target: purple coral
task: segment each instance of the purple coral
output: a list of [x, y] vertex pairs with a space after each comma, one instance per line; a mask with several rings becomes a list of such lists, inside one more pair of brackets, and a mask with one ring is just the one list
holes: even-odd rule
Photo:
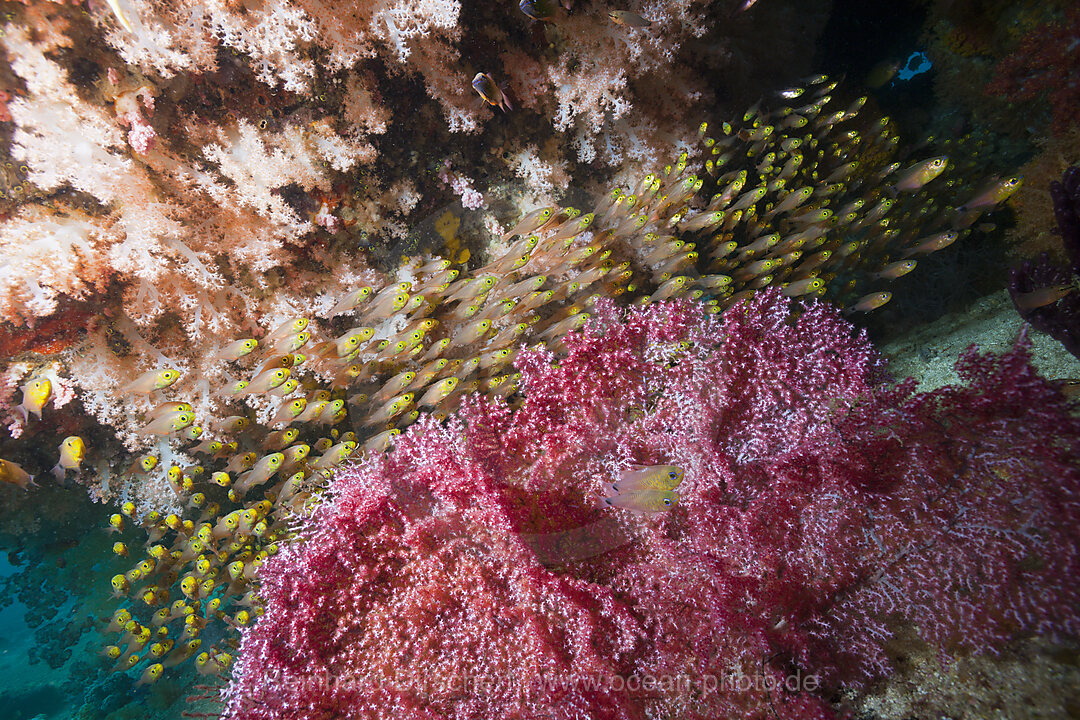
[[[1001, 358], [968, 352], [958, 367], [967, 385], [916, 395], [909, 384], [880, 386], [881, 362], [866, 340], [824, 303], [796, 306], [776, 292], [765, 292], [714, 319], [692, 303], [667, 303], [625, 312], [603, 304], [587, 329], [566, 339], [567, 357], [558, 362], [544, 349], [520, 354], [525, 402], [518, 410], [473, 398], [443, 424], [427, 417], [404, 435], [391, 453], [340, 472], [297, 543], [265, 564], [260, 572], [267, 613], [244, 636], [235, 676], [225, 692], [227, 718], [539, 718], [748, 717], [825, 718], [833, 713], [821, 690], [864, 681], [889, 669], [883, 646], [898, 619], [909, 621], [945, 654], [957, 649], [990, 650], [1017, 631], [1078, 634], [1080, 593], [1070, 579], [1080, 574], [1080, 426], [1061, 397], [1028, 365], [1026, 337]], [[679, 503], [668, 514], [648, 515], [604, 508], [598, 500], [602, 484], [631, 463], [673, 463], [686, 470]]]
[[1080, 291], [1074, 287], [1066, 294], [1053, 302], [1032, 307], [1022, 299], [1031, 294], [1074, 285], [1080, 275], [1080, 167], [1072, 166], [1065, 171], [1060, 182], [1051, 182], [1050, 189], [1057, 224], [1070, 265], [1065, 266], [1052, 262], [1047, 253], [1042, 253], [1033, 261], [1026, 261], [1012, 269], [1009, 288], [1012, 299], [1022, 317], [1034, 327], [1059, 340], [1072, 355], [1080, 357]]

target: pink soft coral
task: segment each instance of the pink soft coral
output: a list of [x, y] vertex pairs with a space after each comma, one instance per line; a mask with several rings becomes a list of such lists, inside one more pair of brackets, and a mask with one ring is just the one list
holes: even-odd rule
[[[1029, 368], [1024, 338], [1003, 358], [966, 354], [959, 369], [968, 385], [913, 396], [910, 385], [881, 386], [881, 363], [866, 340], [824, 304], [795, 307], [776, 292], [765, 292], [715, 320], [690, 303], [670, 303], [624, 312], [602, 305], [589, 329], [566, 340], [568, 356], [556, 364], [547, 350], [519, 354], [526, 403], [517, 410], [473, 398], [442, 425], [429, 417], [401, 438], [393, 452], [342, 471], [297, 542], [261, 569], [266, 614], [244, 636], [239, 665], [225, 695], [228, 718], [729, 717], [830, 717], [833, 711], [815, 688], [857, 683], [888, 670], [883, 644], [890, 635], [889, 612], [911, 621], [944, 652], [961, 647], [989, 651], [1013, 632], [1078, 633], [1077, 571], [1080, 424], [1068, 414], [1067, 402]], [[686, 470], [679, 503], [670, 513], [650, 516], [601, 507], [601, 485], [631, 463], [675, 463]]]

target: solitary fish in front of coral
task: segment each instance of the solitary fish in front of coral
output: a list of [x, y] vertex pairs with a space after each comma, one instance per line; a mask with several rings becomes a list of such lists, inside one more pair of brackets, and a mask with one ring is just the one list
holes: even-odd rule
[[640, 490], [642, 491], [620, 493], [611, 497], [604, 498], [604, 503], [609, 506], [619, 507], [640, 513], [652, 513], [669, 511], [679, 500], [678, 494], [671, 491], [651, 490]]
[[39, 377], [31, 380], [22, 386], [22, 402], [17, 406], [23, 415], [24, 421], [28, 421], [29, 414], [33, 413], [40, 420], [43, 407], [52, 396], [52, 385], [50, 379], [43, 377]]
[[681, 483], [685, 474], [681, 468], [671, 465], [658, 465], [656, 466], [634, 466], [621, 472], [619, 480], [612, 484], [611, 488], [618, 493], [630, 493], [642, 491], [662, 491], [669, 492], [675, 490]]
[[474, 88], [486, 103], [496, 107], [500, 107], [504, 112], [514, 109], [508, 98], [498, 85], [495, 82], [491, 75], [486, 73], [477, 73], [472, 82]]
[[1076, 284], [1066, 284], [1039, 288], [1030, 292], [1018, 292], [1013, 295], [1013, 301], [1019, 310], [1032, 310], [1053, 304], [1078, 289]]
[[613, 10], [608, 13], [610, 19], [617, 24], [634, 28], [642, 28], [650, 26], [651, 22], [639, 15], [630, 11], [624, 10]]
[[33, 484], [33, 477], [17, 464], [6, 460], [0, 459], [0, 482], [8, 483], [27, 490], [29, 485]]
[[81, 462], [85, 456], [86, 447], [84, 441], [79, 436], [69, 436], [60, 444], [60, 457], [58, 463], [52, 470], [53, 475], [60, 481], [64, 478], [66, 470], [71, 470], [80, 471]]

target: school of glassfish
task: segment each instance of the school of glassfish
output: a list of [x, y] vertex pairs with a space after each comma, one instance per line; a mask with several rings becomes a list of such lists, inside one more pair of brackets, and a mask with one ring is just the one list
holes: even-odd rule
[[[771, 284], [790, 296], [825, 297], [853, 312], [870, 312], [890, 300], [889, 282], [915, 269], [919, 258], [951, 245], [967, 233], [981, 213], [1008, 198], [1021, 180], [1007, 177], [976, 190], [941, 156], [899, 162], [900, 142], [889, 120], [862, 113], [865, 97], [840, 104], [836, 83], [821, 75], [760, 102], [734, 121], [700, 126], [700, 165], [694, 174], [689, 153], [629, 188], [614, 188], [588, 213], [573, 207], [541, 207], [527, 214], [503, 237], [506, 250], [470, 273], [441, 258], [409, 258], [384, 287], [359, 287], [338, 299], [327, 319], [289, 318], [259, 338], [236, 338], [208, 352], [245, 378], [213, 388], [166, 366], [149, 369], [117, 391], [156, 402], [140, 429], [149, 440], [170, 442], [190, 463], [166, 463], [150, 451], [113, 469], [132, 478], [162, 473], [184, 511], [165, 515], [126, 504], [108, 520], [109, 529], [122, 535], [113, 552], [136, 563], [111, 581], [120, 605], [107, 628], [120, 636], [102, 652], [120, 672], [143, 667], [140, 683], [153, 683], [167, 669], [192, 658], [201, 674], [227, 669], [236, 639], [220, 628], [242, 628], [260, 614], [257, 577], [259, 565], [291, 537], [289, 520], [317, 503], [331, 471], [350, 458], [386, 450], [419, 413], [449, 414], [469, 392], [522, 403], [512, 362], [521, 344], [540, 342], [558, 353], [563, 336], [586, 325], [595, 299], [608, 296], [642, 304], [683, 297], [704, 302], [711, 312], [721, 312]], [[602, 504], [615, 512], [662, 513], [676, 504], [683, 471], [675, 466], [635, 466], [612, 481]], [[197, 418], [189, 402], [164, 397], [185, 387], [215, 394], [232, 412], [215, 418]], [[77, 436], [62, 441], [54, 474], [78, 473], [92, 446]], [[22, 388], [22, 413], [39, 418], [52, 393], [49, 379], [32, 376]], [[27, 488], [34, 478], [15, 463], [0, 459], [0, 481]], [[490, 76], [477, 75], [478, 91], [494, 105], [503, 101]], [[216, 627], [214, 643], [201, 647], [208, 627]]]

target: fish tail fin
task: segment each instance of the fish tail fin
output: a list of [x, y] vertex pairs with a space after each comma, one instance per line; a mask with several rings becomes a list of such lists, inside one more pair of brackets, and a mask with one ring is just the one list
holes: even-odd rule
[[58, 481], [63, 482], [65, 478], [65, 471], [61, 465], [58, 463], [52, 468], [51, 473]]

